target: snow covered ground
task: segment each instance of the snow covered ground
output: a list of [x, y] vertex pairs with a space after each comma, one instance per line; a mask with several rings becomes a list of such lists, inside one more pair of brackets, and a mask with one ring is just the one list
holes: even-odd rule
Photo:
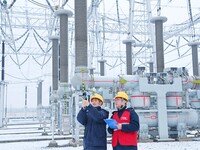
[[[0, 150], [52, 150], [83, 150], [83, 146], [77, 147], [66, 147], [66, 146], [69, 142], [69, 137], [62, 135], [55, 135], [56, 141], [58, 145], [58, 147], [48, 147], [48, 146], [52, 139], [50, 130], [48, 129], [47, 128], [48, 135], [43, 136], [42, 134], [44, 130], [38, 130], [39, 125], [37, 124], [38, 125], [20, 126], [11, 126], [4, 128], [0, 128]], [[149, 142], [147, 143], [139, 142], [138, 146], [138, 150], [200, 150], [200, 141], [183, 141], [177, 142]], [[112, 150], [112, 148], [111, 144], [108, 144], [108, 146], [107, 150]], [[66, 138], [68, 139], [63, 139]]]
[[[150, 143], [139, 143], [138, 150], [200, 150], [200, 141], [191, 141], [189, 142], [164, 142], [154, 143], [156, 142]], [[27, 142], [9, 143], [1, 143], [0, 145], [0, 149], [3, 150], [43, 150], [47, 149], [54, 150], [83, 150], [83, 147], [57, 147], [53, 148], [47, 147], [50, 141], [39, 141], [35, 142]], [[67, 144], [67, 141], [65, 140], [64, 140], [55, 141], [59, 144], [57, 145], [63, 145]], [[110, 144], [108, 144], [108, 150], [112, 150], [112, 148]]]

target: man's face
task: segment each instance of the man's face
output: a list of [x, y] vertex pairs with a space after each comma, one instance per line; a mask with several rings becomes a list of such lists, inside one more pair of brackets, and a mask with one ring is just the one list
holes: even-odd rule
[[102, 104], [102, 103], [99, 99], [93, 98], [91, 102], [91, 104], [95, 107], [101, 106]]
[[115, 104], [116, 108], [121, 108], [122, 104], [124, 107], [126, 102], [124, 101], [126, 100], [122, 100], [122, 98], [118, 97], [115, 99]]

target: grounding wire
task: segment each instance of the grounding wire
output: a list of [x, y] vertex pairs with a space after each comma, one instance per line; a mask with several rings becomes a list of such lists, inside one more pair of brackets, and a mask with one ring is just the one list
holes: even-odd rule
[[167, 44], [167, 46], [164, 50], [164, 53], [170, 46], [173, 47], [177, 47], [173, 45], [172, 46], [172, 42], [175, 40], [171, 40], [171, 42], [169, 43], [165, 41], [163, 42]]
[[17, 41], [26, 35], [27, 32], [28, 34], [29, 30], [28, 28], [21, 36], [15, 39], [15, 41]]
[[9, 55], [11, 59], [19, 68], [28, 60], [29, 56], [27, 56], [27, 58], [20, 64], [19, 64], [13, 59], [11, 55]]
[[[42, 66], [41, 68], [43, 68], [44, 65], [50, 60], [51, 57], [49, 57], [49, 59], [46, 61], [46, 57], [47, 57], [48, 52], [53, 48], [51, 47], [48, 50], [49, 44], [50, 44], [50, 40], [49, 43], [47, 44], [47, 48], [46, 48], [47, 50], [45, 51], [45, 54], [43, 59]], [[46, 62], [45, 62], [46, 61]]]
[[[164, 53], [165, 55], [177, 50], [177, 48], [175, 48], [169, 51]], [[179, 48], [183, 47], [188, 45], [188, 43], [181, 45]]]
[[[6, 75], [11, 77], [15, 79], [22, 80], [27, 80], [27, 79], [14, 76], [7, 73], [5, 73]], [[29, 82], [31, 81], [29, 80], [28, 80]], [[9, 83], [10, 83], [10, 82], [9, 81]]]
[[16, 1], [17, 0], [13, 0], [13, 2], [9, 5], [8, 9], [9, 9], [13, 6]]
[[174, 62], [185, 57], [187, 57], [191, 55], [191, 53], [188, 54], [175, 59], [171, 60], [167, 62], [164, 63], [167, 64], [173, 62]]
[[41, 66], [43, 65], [39, 63], [34, 56], [32, 56], [33, 60], [40, 66]]
[[[163, 42], [165, 43], [169, 46], [173, 47], [177, 47], [171, 43], [175, 40], [171, 40], [171, 42], [170, 43], [166, 41]], [[166, 47], [164, 51], [167, 49]]]
[[35, 39], [37, 43], [41, 50], [45, 53], [45, 51], [40, 44], [37, 38], [36, 39], [36, 35], [33, 33]]
[[52, 12], [56, 12], [55, 11], [48, 0], [46, 0], [47, 3]]
[[137, 60], [143, 65], [148, 68], [150, 67], [146, 65], [147, 64], [143, 62], [138, 58]]
[[189, 0], [187, 0], [188, 4], [188, 13], [191, 27], [191, 29], [193, 33], [193, 38], [195, 35], [195, 30], [193, 18], [191, 6], [191, 1]]
[[64, 0], [66, 1], [62, 4], [61, 8], [65, 8], [63, 7], [67, 4], [68, 0]]
[[33, 30], [40, 39], [46, 43], [48, 43], [45, 39], [40, 36], [34, 28]]
[[29, 2], [40, 7], [46, 8], [50, 8], [48, 6], [38, 2], [34, 0], [28, 0]]
[[139, 51], [135, 53], [135, 56], [138, 55], [143, 52], [142, 49], [144, 48], [145, 44], [149, 42], [150, 40], [149, 39], [146, 41], [145, 42]]
[[44, 59], [42, 66], [42, 68], [48, 63], [51, 58], [50, 56], [46, 61]]
[[192, 49], [190, 48], [184, 53], [179, 57], [182, 57], [186, 54]]
[[187, 40], [184, 36], [180, 36], [187, 42], [189, 42], [189, 40]]
[[19, 52], [26, 42], [30, 34], [31, 33], [28, 33], [24, 41], [18, 49], [17, 52]]

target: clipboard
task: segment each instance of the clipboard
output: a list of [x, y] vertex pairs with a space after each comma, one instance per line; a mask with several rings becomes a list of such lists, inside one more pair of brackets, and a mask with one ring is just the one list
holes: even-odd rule
[[112, 129], [118, 129], [117, 126], [114, 126], [119, 123], [115, 120], [113, 119], [104, 119], [104, 120], [108, 126]]

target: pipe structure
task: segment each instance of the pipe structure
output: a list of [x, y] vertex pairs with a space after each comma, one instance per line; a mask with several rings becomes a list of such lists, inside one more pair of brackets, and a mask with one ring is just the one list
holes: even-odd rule
[[187, 45], [190, 46], [191, 46], [192, 50], [192, 58], [193, 72], [194, 77], [195, 76], [199, 76], [199, 72], [198, 57], [198, 47], [200, 44], [200, 42], [191, 42]]
[[[105, 76], [91, 77], [88, 72], [80, 67], [79, 70], [76, 70], [75, 74], [71, 81], [74, 88], [75, 86], [75, 91], [80, 91], [80, 88], [83, 82], [85, 87], [88, 90], [92, 88], [108, 90], [113, 89], [113, 92], [121, 87], [121, 89], [128, 91], [128, 95], [130, 96], [130, 100], [131, 104], [139, 114], [141, 126], [140, 133], [141, 137], [148, 137], [149, 127], [158, 127], [159, 141], [172, 140], [169, 139], [172, 129], [176, 128], [176, 132], [179, 138], [182, 138], [186, 136], [186, 129], [189, 127], [199, 128], [200, 104], [200, 93], [196, 85], [198, 84], [194, 82], [199, 80], [199, 78], [193, 76], [191, 77], [186, 75], [185, 69], [181, 69], [182, 71], [180, 77], [176, 74], [177, 70], [172, 68], [172, 72], [167, 76], [162, 76], [162, 74], [158, 73], [156, 75], [152, 74], [154, 78], [159, 78], [158, 75], [160, 75], [165, 82], [161, 83], [153, 82], [148, 81], [148, 76], [146, 77], [143, 75], [134, 75], [112, 76]], [[184, 109], [184, 92], [185, 90], [187, 93], [186, 97], [187, 105], [192, 104], [190, 107], [185, 107], [188, 109]], [[103, 93], [103, 97], [109, 97], [108, 91]], [[195, 90], [187, 92], [188, 89], [195, 89]], [[189, 120], [186, 118], [192, 118]], [[182, 75], [185, 74], [185, 76]]]
[[[169, 110], [168, 108], [167, 113], [167, 121], [168, 127], [177, 127], [178, 125], [178, 123], [186, 123], [186, 125], [192, 127], [196, 128], [200, 122], [200, 120], [198, 119], [200, 116], [200, 115], [197, 110], [191, 109], [193, 110], [187, 109], [177, 109]], [[135, 111], [139, 114], [140, 122], [144, 123], [148, 125], [148, 127], [157, 127], [159, 121], [158, 114], [157, 110], [153, 109], [155, 110], [145, 110], [139, 111], [141, 110], [137, 110]], [[189, 118], [191, 119], [186, 119]]]
[[[75, 71], [75, 73], [71, 80], [71, 83], [73, 87], [77, 90], [79, 90], [83, 82], [86, 87], [87, 88], [94, 87], [98, 87], [106, 88], [111, 87], [116, 88], [122, 86], [123, 86], [124, 89], [138, 89], [139, 83], [140, 75], [131, 75], [113, 76], [103, 76], [91, 77], [88, 73], [88, 72], [87, 68], [83, 69], [82, 67], [77, 67]], [[200, 89], [199, 85], [195, 82], [198, 82], [200, 79], [200, 77], [190, 76], [182, 76], [181, 78], [181, 82], [183, 90], [192, 89]], [[168, 82], [172, 81], [174, 77], [172, 76], [168, 76], [168, 77], [164, 79]]]
[[167, 21], [167, 18], [162, 16], [156, 16], [158, 17], [153, 17], [150, 21], [152, 22], [150, 23], [155, 23], [155, 27], [156, 43], [156, 58], [157, 72], [163, 72], [164, 66], [164, 53], [163, 44], [164, 46], [163, 39], [163, 23]]
[[77, 67], [76, 70], [75, 75], [72, 77], [71, 82], [72, 86], [77, 90], [80, 90], [80, 86], [84, 83], [85, 89], [92, 87], [100, 88], [100, 87], [105, 88], [112, 87], [110, 88], [115, 88], [119, 87], [125, 89], [138, 89], [139, 81], [139, 75], [131, 75], [113, 76], [102, 76], [92, 77], [89, 75], [87, 69], [83, 70], [82, 67]]
[[132, 75], [133, 74], [132, 67], [133, 69], [132, 58], [132, 43], [135, 43], [135, 41], [130, 39], [126, 39], [128, 40], [123, 40], [123, 43], [126, 44], [126, 68], [127, 66], [126, 72], [127, 70], [127, 75]]

